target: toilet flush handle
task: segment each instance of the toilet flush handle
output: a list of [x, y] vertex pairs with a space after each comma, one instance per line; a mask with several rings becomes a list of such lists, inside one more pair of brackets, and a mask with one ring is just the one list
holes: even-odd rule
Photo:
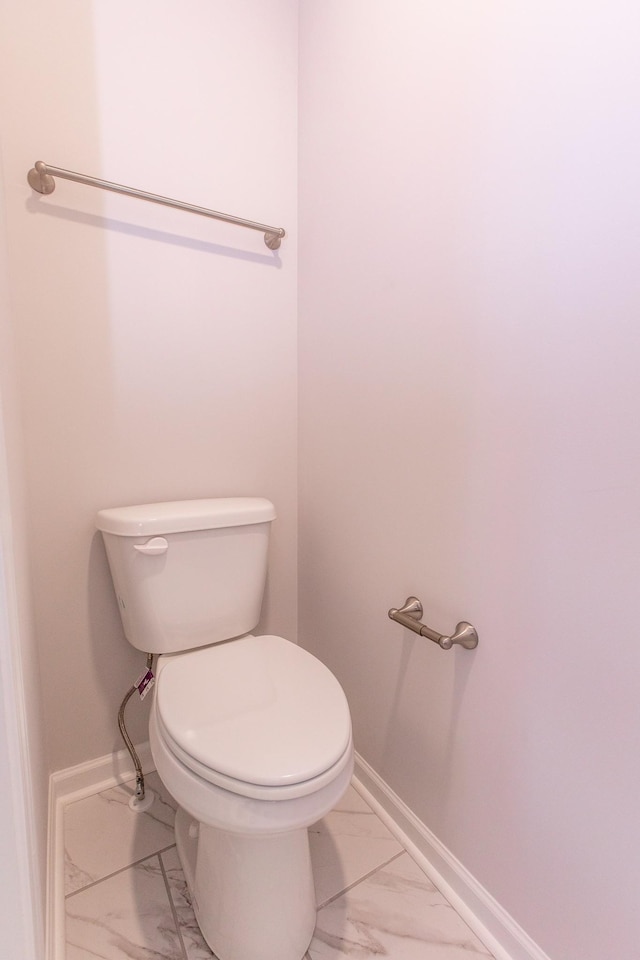
[[143, 544], [134, 544], [134, 549], [139, 552], [146, 555], [157, 555], [164, 554], [168, 549], [169, 544], [166, 538], [157, 536], [152, 538]]

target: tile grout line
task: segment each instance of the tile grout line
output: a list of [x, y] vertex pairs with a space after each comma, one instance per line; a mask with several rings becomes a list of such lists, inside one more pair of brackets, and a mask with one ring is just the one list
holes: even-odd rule
[[402, 849], [391, 857], [377, 866], [361, 877], [353, 882], [343, 889], [320, 904], [317, 908], [317, 913], [331, 903], [338, 899], [346, 893], [364, 881], [368, 879], [376, 873], [406, 853], [406, 850]]
[[161, 853], [159, 853], [158, 858], [160, 862], [162, 874], [164, 879], [165, 887], [170, 905], [171, 912], [173, 917], [177, 932], [180, 946], [182, 951], [183, 960], [188, 960], [187, 953], [182, 934], [181, 927], [171, 892], [170, 886]]
[[114, 871], [71, 892], [64, 897], [65, 902], [76, 895], [120, 874], [133, 867], [145, 862], [154, 857], [166, 852], [175, 847], [175, 843], [166, 846], [160, 850], [141, 858]]

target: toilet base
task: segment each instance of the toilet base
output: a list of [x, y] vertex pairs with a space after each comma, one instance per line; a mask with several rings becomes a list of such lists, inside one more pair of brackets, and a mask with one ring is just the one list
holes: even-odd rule
[[197, 822], [180, 808], [176, 818], [176, 839], [178, 851], [200, 929], [206, 941], [219, 960], [302, 960], [312, 938], [316, 920], [316, 908], [307, 829], [303, 828], [273, 835], [253, 836], [228, 832]]
[[183, 808], [178, 807], [175, 819], [175, 835], [177, 851], [192, 902], [194, 893], [198, 838], [198, 823]]

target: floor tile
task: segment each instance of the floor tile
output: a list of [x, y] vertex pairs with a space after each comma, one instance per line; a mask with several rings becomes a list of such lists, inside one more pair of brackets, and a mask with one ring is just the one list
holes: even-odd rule
[[400, 960], [470, 960], [474, 958], [489, 958], [490, 954], [408, 855], [405, 853], [320, 910], [315, 935], [309, 950], [310, 960], [336, 960], [346, 957], [368, 960], [382, 956]]
[[181, 942], [177, 931], [159, 858], [155, 856], [66, 898], [66, 935], [67, 943], [66, 960], [153, 960], [184, 960]]
[[309, 829], [309, 838], [316, 893], [316, 902], [320, 906], [401, 852], [403, 848], [354, 788], [350, 786], [343, 799], [328, 815]]
[[65, 894], [69, 894], [113, 873], [174, 843], [173, 826], [176, 804], [167, 792], [156, 773], [145, 776], [145, 785], [156, 793], [154, 803], [146, 813], [136, 813], [129, 808], [128, 803], [135, 790], [135, 780], [104, 791], [99, 794], [71, 803], [65, 808], [64, 821], [65, 863]]
[[187, 960], [212, 960], [214, 955], [206, 943], [198, 926], [192, 906], [191, 899], [176, 849], [175, 847], [162, 853], [161, 858], [168, 881], [170, 894], [175, 910], [186, 954]]
[[[65, 812], [65, 844], [67, 856], [67, 960], [215, 960], [196, 923], [188, 890], [174, 844], [173, 825], [175, 806], [155, 773], [144, 779], [158, 795], [149, 812], [136, 815], [127, 805], [135, 786], [135, 781], [69, 805]], [[309, 829], [309, 835], [319, 911], [316, 932], [305, 960], [379, 960], [380, 956], [395, 960], [487, 960], [491, 956], [484, 948], [353, 787], [331, 813]]]

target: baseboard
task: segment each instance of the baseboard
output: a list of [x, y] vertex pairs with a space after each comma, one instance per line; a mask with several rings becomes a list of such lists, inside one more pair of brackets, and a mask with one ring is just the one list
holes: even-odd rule
[[354, 785], [468, 925], [497, 960], [549, 960], [548, 956], [482, 886], [457, 859], [415, 815], [367, 763], [356, 754]]
[[[136, 771], [128, 751], [124, 750], [56, 772], [50, 776], [49, 791], [48, 825], [46, 955], [47, 960], [65, 960], [66, 945], [65, 941], [64, 844], [63, 823], [65, 806], [69, 803], [87, 797], [134, 778]], [[145, 742], [136, 748], [144, 774], [149, 773], [155, 769], [151, 755], [149, 743]]]

